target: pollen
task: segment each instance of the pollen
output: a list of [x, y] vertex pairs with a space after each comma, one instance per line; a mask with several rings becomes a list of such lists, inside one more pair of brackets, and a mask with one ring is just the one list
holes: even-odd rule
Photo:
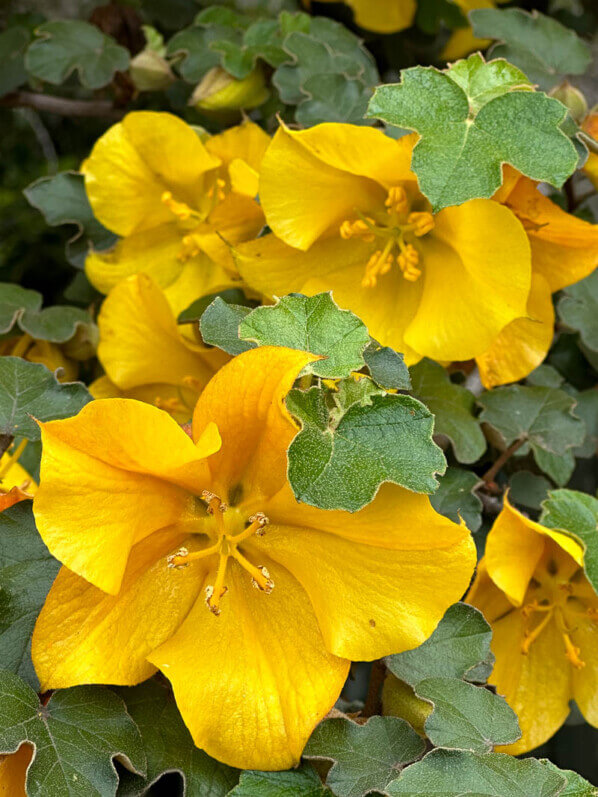
[[389, 189], [387, 197], [385, 201], [385, 205], [390, 211], [399, 215], [404, 214], [408, 211], [409, 206], [409, 202], [406, 191], [402, 186], [395, 186]]
[[565, 654], [567, 658], [576, 669], [583, 669], [586, 665], [584, 661], [580, 657], [581, 649], [574, 645], [568, 633], [564, 633], [563, 637], [565, 645]]
[[196, 214], [187, 204], [175, 200], [171, 192], [169, 191], [164, 191], [161, 196], [161, 201], [176, 218], [182, 221], [186, 221]]

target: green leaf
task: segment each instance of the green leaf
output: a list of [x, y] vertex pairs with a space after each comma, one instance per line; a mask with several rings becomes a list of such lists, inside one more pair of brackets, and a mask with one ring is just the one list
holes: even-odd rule
[[464, 603], [457, 603], [450, 607], [431, 636], [417, 648], [387, 657], [386, 662], [388, 667], [393, 674], [413, 687], [426, 678], [449, 677], [474, 682], [485, 682], [493, 667], [494, 657], [490, 649], [492, 630], [480, 611]]
[[238, 780], [238, 771], [209, 757], [204, 751], [196, 747], [180, 715], [170, 687], [161, 681], [153, 679], [134, 687], [115, 689], [124, 702], [128, 713], [138, 727], [147, 764], [145, 776], [127, 771], [121, 774], [118, 792], [118, 797], [141, 797], [164, 773], [176, 771], [184, 778], [186, 797], [225, 797]]
[[361, 725], [344, 718], [334, 718], [325, 720], [318, 725], [309, 740], [304, 751], [304, 758], [334, 761], [328, 773], [326, 782], [336, 797], [360, 797], [374, 790], [384, 791], [390, 781], [394, 779], [400, 767], [420, 757], [425, 748], [424, 742], [408, 723], [399, 718], [374, 716]]
[[452, 751], [439, 749], [431, 752], [420, 761], [406, 768], [397, 779], [388, 786], [388, 794], [392, 797], [555, 797], [561, 794], [566, 782], [565, 777], [558, 772], [551, 771], [540, 762], [531, 758], [520, 760], [506, 754], [490, 753], [482, 755], [463, 751]]
[[433, 416], [422, 404], [410, 397], [402, 395], [372, 395], [370, 404], [354, 403], [338, 420], [338, 412], [324, 427], [313, 422], [313, 415], [297, 415], [303, 427], [292, 442], [288, 452], [288, 469], [289, 481], [298, 500], [326, 509], [341, 509], [357, 511], [373, 499], [381, 483], [390, 481], [417, 492], [433, 492], [437, 486], [435, 474], [444, 472], [446, 465], [443, 454], [432, 440]]
[[579, 392], [567, 385], [566, 389], [568, 393], [574, 397], [577, 403], [574, 409], [575, 415], [584, 421], [586, 433], [583, 443], [578, 447], [573, 450], [574, 456], [584, 458], [590, 458], [596, 455], [598, 447], [598, 390], [595, 388]]
[[246, 771], [242, 772], [239, 784], [229, 793], [229, 797], [281, 797], [324, 797], [330, 793], [323, 785], [319, 777], [311, 766], [305, 764], [296, 770], [276, 772]]
[[557, 84], [565, 74], [583, 74], [591, 63], [591, 53], [587, 44], [572, 30], [564, 26], [554, 19], [544, 15], [535, 10], [531, 14], [516, 7], [503, 10], [491, 8], [480, 8], [472, 10], [469, 16], [475, 37], [500, 40], [500, 44], [494, 44], [488, 53], [491, 58], [504, 58], [522, 70], [532, 82], [547, 90]]
[[75, 224], [78, 230], [66, 245], [66, 256], [69, 262], [78, 268], [84, 268], [86, 258], [91, 244], [95, 250], [105, 250], [116, 243], [117, 237], [105, 228], [94, 216], [85, 189], [83, 176], [75, 172], [63, 172], [51, 177], [43, 177], [28, 186], [24, 192], [30, 204], [41, 212], [49, 225], [54, 226], [65, 224]]
[[541, 93], [532, 91], [523, 73], [502, 59], [485, 63], [479, 52], [442, 72], [433, 67], [415, 67], [401, 71], [402, 83], [377, 87], [369, 106], [368, 115], [399, 127], [416, 131], [421, 136], [413, 152], [412, 167], [417, 175], [420, 187], [432, 204], [434, 211], [478, 197], [491, 197], [502, 183], [502, 163], [508, 163], [527, 176], [560, 187], [576, 168], [578, 157], [575, 147], [560, 128], [567, 112], [563, 105]]
[[429, 498], [436, 511], [458, 523], [461, 517], [471, 532], [475, 532], [480, 528], [482, 520], [482, 502], [475, 492], [475, 488], [480, 482], [479, 477], [471, 471], [453, 467], [449, 467], [444, 475], [440, 477], [438, 490]]
[[435, 433], [444, 435], [450, 439], [456, 457], [460, 462], [469, 463], [477, 461], [486, 450], [486, 442], [478, 421], [474, 415], [475, 397], [469, 390], [451, 382], [448, 374], [442, 366], [430, 360], [424, 359], [410, 369], [413, 386], [413, 392], [430, 410], [435, 416]]
[[322, 293], [311, 297], [292, 295], [283, 297], [273, 306], [258, 307], [243, 319], [239, 327], [239, 338], [260, 345], [283, 346], [320, 355], [327, 358], [311, 363], [304, 370], [324, 378], [342, 378], [364, 366], [363, 351], [370, 341], [368, 331], [362, 321], [350, 311], [340, 309], [333, 300], [330, 293]]
[[124, 71], [129, 67], [130, 55], [127, 49], [117, 44], [113, 38], [105, 34], [95, 26], [79, 20], [55, 20], [40, 25], [34, 32], [40, 37], [29, 46], [25, 59], [27, 71], [41, 80], [57, 85], [61, 84], [76, 70], [81, 84], [90, 89], [101, 88], [111, 81], [116, 71]]
[[144, 772], [146, 764], [138, 728], [126, 711], [123, 701], [109, 690], [91, 686], [82, 686], [56, 691], [45, 705], [41, 704], [36, 693], [15, 674], [0, 670], [0, 699], [2, 707], [0, 718], [0, 752], [13, 753], [26, 741], [35, 747], [34, 757], [27, 774], [27, 797], [94, 795], [98, 797], [112, 797], [116, 791], [118, 780], [113, 759], [117, 756], [126, 760], [129, 766], [138, 772]]
[[544, 363], [539, 366], [526, 377], [526, 383], [533, 386], [554, 387], [561, 387], [565, 381], [563, 376], [551, 365]]
[[18, 88], [27, 81], [27, 73], [25, 69], [24, 59], [25, 51], [31, 39], [31, 33], [24, 25], [14, 25], [9, 27], [0, 34], [0, 97]]
[[592, 274], [579, 282], [565, 288], [557, 306], [559, 316], [565, 325], [580, 334], [580, 338], [586, 347], [594, 352], [598, 352], [598, 268]]
[[434, 709], [425, 722], [425, 732], [434, 746], [452, 749], [467, 750], [478, 753], [490, 752], [496, 744], [513, 744], [521, 735], [516, 715], [503, 698], [487, 689], [450, 677], [436, 677], [424, 679], [416, 684], [415, 691], [418, 696], [434, 704]]
[[509, 498], [511, 501], [533, 509], [540, 509], [542, 502], [547, 496], [548, 492], [551, 488], [550, 482], [545, 478], [525, 470], [517, 471], [511, 475], [509, 486]]
[[367, 367], [374, 382], [386, 389], [411, 390], [411, 383], [409, 371], [404, 361], [403, 354], [397, 352], [390, 347], [382, 346], [372, 339], [370, 343], [362, 353]]
[[572, 449], [567, 450], [562, 454], [555, 454], [547, 451], [541, 448], [537, 448], [534, 452], [534, 457], [537, 464], [541, 471], [550, 477], [557, 486], [563, 486], [567, 484], [571, 477], [575, 468], [575, 457]]
[[21, 332], [27, 333], [37, 340], [45, 340], [56, 343], [62, 343], [71, 339], [75, 334], [80, 326], [88, 326], [92, 323], [89, 314], [80, 308], [57, 305], [41, 310], [43, 298], [41, 294], [35, 291], [25, 289], [18, 285], [9, 283], [0, 283], [0, 336], [9, 333], [16, 324]]
[[176, 33], [167, 44], [167, 55], [171, 57], [179, 56], [179, 60], [176, 65], [179, 73], [184, 80], [195, 85], [212, 68], [220, 64], [221, 58], [220, 54], [210, 49], [210, 43], [219, 39], [221, 35], [217, 30], [193, 26]]
[[566, 786], [564, 790], [560, 792], [559, 797], [598, 797], [598, 789], [592, 785], [578, 774], [570, 770], [562, 770], [550, 761], [541, 758], [540, 763], [550, 770], [557, 773], [566, 778]]
[[542, 513], [539, 522], [547, 527], [563, 531], [578, 541], [584, 549], [584, 570], [594, 590], [598, 593], [598, 499], [588, 494], [577, 491], [565, 489], [551, 491], [542, 506]]
[[17, 674], [35, 689], [39, 689], [39, 682], [31, 660], [31, 638], [37, 617], [60, 566], [47, 550], [36, 529], [30, 501], [18, 504], [0, 513], [0, 658], [3, 668]]
[[40, 430], [34, 419], [45, 421], [72, 416], [92, 399], [86, 387], [80, 383], [71, 383], [61, 384], [45, 365], [26, 361], [18, 357], [6, 356], [0, 358], [0, 435], [18, 436], [33, 440], [40, 440]]
[[255, 344], [246, 342], [239, 339], [239, 326], [243, 319], [251, 312], [250, 308], [233, 304], [229, 304], [218, 295], [204, 311], [200, 320], [200, 332], [205, 343], [216, 346], [232, 355], [236, 355], [255, 347]]
[[242, 290], [237, 288], [232, 288], [203, 296], [196, 300], [188, 307], [180, 313], [177, 319], [177, 323], [181, 324], [192, 323], [200, 320], [204, 312], [211, 303], [218, 297], [228, 304], [251, 307], [254, 305], [247, 298]]

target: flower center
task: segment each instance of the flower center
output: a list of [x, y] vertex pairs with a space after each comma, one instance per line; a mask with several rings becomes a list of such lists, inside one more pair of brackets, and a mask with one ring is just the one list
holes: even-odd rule
[[404, 188], [399, 185], [391, 188], [385, 201], [386, 210], [377, 220], [357, 212], [358, 220], [344, 220], [340, 227], [340, 234], [343, 239], [348, 240], [354, 237], [359, 237], [366, 242], [371, 243], [378, 241], [381, 247], [370, 256], [361, 283], [362, 287], [376, 287], [378, 277], [389, 272], [395, 261], [406, 280], [414, 282], [421, 276], [420, 261], [420, 253], [416, 245], [416, 239], [424, 236], [434, 228], [434, 217], [429, 211], [411, 212], [409, 199]]
[[226, 583], [226, 575], [229, 558], [233, 558], [250, 575], [252, 586], [270, 595], [275, 586], [266, 567], [252, 564], [238, 548], [239, 544], [254, 535], [263, 536], [269, 520], [263, 513], [257, 512], [248, 519], [249, 525], [239, 533], [229, 535], [225, 525], [223, 515], [229, 509], [216, 494], [206, 490], [202, 492], [202, 498], [207, 504], [207, 512], [214, 517], [216, 522], [217, 539], [214, 544], [201, 550], [190, 553], [187, 548], [181, 548], [175, 553], [167, 557], [168, 568], [180, 569], [188, 566], [194, 561], [214, 556], [219, 557], [214, 585], [206, 586], [205, 593], [206, 604], [210, 611], [217, 616], [220, 614], [220, 602], [228, 590]]

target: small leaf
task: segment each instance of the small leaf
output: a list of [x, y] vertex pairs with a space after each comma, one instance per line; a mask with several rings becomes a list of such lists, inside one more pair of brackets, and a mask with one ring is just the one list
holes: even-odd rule
[[577, 540], [584, 549], [584, 570], [594, 590], [598, 593], [598, 499], [588, 494], [577, 491], [565, 489], [551, 491], [542, 506], [542, 513], [539, 522], [547, 527], [560, 530]]
[[254, 305], [246, 297], [243, 291], [237, 288], [232, 288], [203, 296], [196, 300], [188, 307], [180, 313], [177, 319], [177, 323], [181, 324], [192, 323], [200, 320], [204, 312], [211, 303], [218, 297], [228, 304], [251, 307]]
[[186, 795], [205, 795], [211, 797], [225, 797], [238, 780], [238, 771], [209, 757], [204, 751], [196, 747], [182, 719], [169, 686], [157, 680], [151, 680], [134, 687], [115, 689], [124, 702], [128, 712], [137, 726], [141, 735], [141, 741], [147, 762], [145, 777], [125, 770], [121, 775], [117, 797], [140, 797], [166, 772], [178, 772], [184, 778]]
[[592, 274], [579, 282], [565, 288], [557, 306], [559, 315], [564, 324], [571, 329], [579, 333], [583, 344], [592, 351], [598, 352], [598, 268]]
[[31, 32], [23, 25], [12, 25], [0, 34], [0, 96], [7, 94], [18, 88], [27, 81], [27, 73], [25, 69], [24, 58], [26, 49], [31, 39]]
[[434, 746], [452, 749], [467, 750], [478, 753], [490, 752], [496, 744], [513, 744], [521, 735], [516, 715], [503, 698], [487, 689], [450, 677], [436, 677], [422, 680], [416, 686], [415, 691], [418, 696], [427, 700], [434, 705], [434, 709], [425, 722], [425, 732]]
[[577, 167], [578, 156], [575, 147], [560, 127], [567, 113], [563, 104], [541, 93], [532, 91], [524, 75], [506, 61], [497, 60], [486, 63], [478, 53], [442, 72], [433, 67], [413, 67], [402, 71], [402, 83], [377, 87], [369, 106], [368, 115], [399, 127], [416, 131], [421, 136], [412, 155], [412, 167], [417, 175], [421, 190], [427, 196], [436, 212], [447, 206], [457, 205], [476, 197], [491, 197], [502, 183], [502, 163], [508, 163], [527, 176], [560, 187]]
[[429, 753], [420, 761], [406, 768], [397, 779], [388, 785], [388, 794], [392, 797], [556, 797], [561, 794], [566, 782], [565, 777], [558, 772], [551, 771], [540, 762], [531, 758], [520, 760], [506, 754], [490, 753], [480, 755], [469, 752], [437, 749]]
[[591, 53], [587, 44], [572, 30], [564, 26], [554, 19], [544, 15], [535, 10], [531, 14], [516, 7], [503, 10], [491, 8], [476, 8], [469, 15], [475, 37], [500, 40], [500, 43], [493, 45], [489, 52], [489, 58], [504, 58], [522, 70], [533, 83], [539, 84], [541, 88], [548, 90], [558, 83], [565, 74], [583, 74], [591, 63]]
[[337, 797], [361, 797], [375, 790], [384, 791], [388, 783], [393, 780], [400, 767], [420, 757], [425, 748], [424, 740], [403, 720], [395, 717], [373, 716], [363, 726], [344, 718], [334, 718], [325, 720], [318, 725], [309, 740], [304, 751], [304, 758], [329, 760], [334, 762], [327, 775], [326, 783]]
[[56, 691], [45, 705], [40, 704], [37, 694], [17, 676], [7, 671], [0, 671], [0, 699], [3, 710], [0, 715], [0, 752], [13, 753], [26, 741], [35, 747], [34, 757], [28, 771], [26, 785], [28, 797], [47, 797], [51, 795], [71, 796], [87, 794], [109, 797], [115, 795], [118, 782], [114, 761], [115, 756], [124, 758], [135, 771], [144, 773], [146, 764], [138, 728], [126, 711], [123, 701], [109, 690], [91, 686], [82, 686]]
[[494, 657], [490, 650], [492, 630], [480, 611], [464, 603], [457, 603], [450, 607], [429, 639], [417, 648], [390, 656], [386, 660], [387, 666], [394, 675], [414, 687], [425, 678], [436, 677], [450, 677], [473, 682], [485, 682], [493, 667]]
[[351, 311], [339, 309], [329, 293], [323, 293], [312, 297], [294, 295], [286, 296], [278, 301], [276, 305], [255, 308], [239, 325], [239, 338], [260, 345], [282, 346], [321, 355], [326, 358], [306, 366], [306, 371], [325, 378], [342, 378], [364, 366], [363, 352], [370, 340], [366, 326]]
[[545, 478], [525, 470], [517, 471], [511, 475], [509, 485], [509, 500], [515, 503], [530, 508], [539, 510], [548, 493], [551, 488], [550, 482]]
[[250, 349], [255, 348], [255, 344], [246, 342], [239, 339], [239, 325], [252, 310], [247, 307], [227, 303], [218, 295], [204, 311], [200, 320], [200, 332], [205, 343], [218, 347], [232, 355], [237, 355]]
[[324, 797], [330, 793], [323, 785], [319, 777], [311, 766], [305, 764], [299, 768], [294, 770], [275, 772], [247, 771], [242, 772], [239, 784], [229, 792], [229, 797], [281, 797]]
[[40, 440], [40, 430], [34, 419], [44, 421], [72, 416], [92, 399], [85, 385], [76, 382], [61, 384], [45, 365], [26, 361], [17, 357], [5, 356], [0, 358], [0, 435], [18, 436], [33, 440]]
[[66, 245], [66, 257], [71, 264], [78, 268], [84, 268], [86, 258], [91, 244], [95, 250], [105, 250], [116, 242], [116, 236], [105, 228], [94, 216], [85, 189], [83, 176], [75, 172], [63, 172], [51, 177], [43, 177], [28, 186], [24, 192], [30, 204], [41, 212], [49, 225], [54, 226], [65, 224], [74, 224], [79, 229]]
[[42, 310], [41, 306], [43, 299], [42, 295], [35, 291], [25, 289], [18, 285], [9, 283], [0, 283], [0, 335], [8, 334], [16, 323], [19, 330], [30, 335], [37, 340], [45, 340], [56, 343], [62, 343], [71, 339], [75, 334], [80, 326], [86, 326], [92, 323], [89, 314], [85, 311], [79, 308], [67, 306], [53, 306]]
[[452, 383], [446, 371], [441, 365], [425, 359], [410, 369], [413, 386], [413, 392], [430, 410], [435, 416], [435, 433], [445, 435], [452, 443], [456, 458], [462, 463], [472, 463], [479, 459], [486, 449], [486, 441], [480, 427], [479, 421], [474, 417], [475, 396], [464, 387]]
[[559, 774], [566, 778], [566, 786], [564, 790], [559, 793], [559, 797], [598, 797], [598, 789], [592, 785], [578, 774], [570, 770], [564, 770], [560, 769], [552, 762], [541, 758], [540, 762], [550, 770]]
[[436, 511], [458, 523], [460, 518], [464, 521], [470, 531], [475, 532], [480, 528], [482, 520], [482, 502], [474, 491], [480, 480], [478, 476], [471, 471], [453, 467], [449, 467], [444, 475], [440, 477], [438, 490], [429, 498]]
[[35, 689], [39, 689], [39, 682], [31, 660], [31, 638], [37, 617], [60, 566], [47, 550], [36, 529], [30, 501], [19, 504], [0, 513], [0, 658], [3, 668], [17, 674]]
[[393, 389], [402, 390], [411, 390], [411, 384], [410, 375], [402, 354], [397, 352], [390, 347], [382, 346], [372, 339], [370, 343], [364, 351], [363, 356], [367, 367], [374, 382], [387, 390]]
[[289, 468], [289, 481], [298, 500], [325, 509], [341, 509], [357, 511], [373, 499], [381, 483], [390, 481], [417, 492], [433, 492], [437, 486], [435, 474], [444, 472], [446, 465], [442, 452], [432, 441], [433, 416], [425, 407], [413, 398], [402, 395], [372, 395], [370, 405], [353, 404], [338, 421], [338, 417], [324, 429], [312, 423], [310, 418], [298, 416], [304, 426], [292, 442], [288, 452]]
[[26, 56], [26, 69], [34, 76], [44, 81], [57, 85], [62, 84], [73, 72], [77, 71], [81, 84], [90, 89], [101, 88], [111, 81], [116, 71], [124, 71], [129, 67], [130, 55], [127, 49], [117, 44], [115, 40], [93, 25], [79, 20], [56, 20], [40, 25], [35, 31], [39, 38], [29, 46]]
[[594, 456], [598, 453], [598, 389], [594, 388], [579, 392], [567, 385], [566, 391], [575, 398], [576, 404], [574, 410], [575, 415], [583, 420], [585, 426], [586, 434], [582, 444], [573, 450], [574, 457], [586, 458], [590, 458]]

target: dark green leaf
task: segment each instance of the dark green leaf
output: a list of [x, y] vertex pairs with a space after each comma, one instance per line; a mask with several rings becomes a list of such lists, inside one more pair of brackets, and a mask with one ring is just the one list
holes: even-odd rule
[[117, 756], [128, 761], [128, 765], [138, 772], [144, 772], [146, 764], [138, 729], [126, 711], [123, 701], [109, 690], [91, 686], [82, 686], [56, 691], [45, 705], [40, 704], [37, 694], [17, 676], [7, 671], [0, 671], [0, 698], [2, 709], [0, 716], [0, 752], [14, 753], [24, 741], [35, 746], [35, 754], [27, 775], [27, 797], [48, 797], [53, 794], [68, 797], [82, 796], [112, 797], [116, 791], [118, 780], [113, 760]]
[[491, 197], [502, 183], [502, 163], [508, 163], [527, 176], [560, 187], [576, 168], [578, 157], [575, 147], [560, 127], [566, 117], [566, 109], [561, 103], [539, 92], [531, 91], [525, 75], [502, 59], [485, 63], [480, 54], [475, 54], [442, 72], [432, 67], [414, 67], [402, 71], [402, 83], [377, 87], [369, 106], [368, 115], [399, 127], [416, 131], [421, 136], [413, 152], [412, 165], [422, 190], [432, 204], [434, 211], [478, 197]]
[[551, 365], [543, 363], [530, 373], [526, 379], [526, 383], [531, 386], [554, 387], [560, 387], [564, 381], [564, 377]]
[[577, 403], [574, 409], [575, 415], [584, 421], [586, 434], [583, 443], [572, 451], [576, 457], [589, 458], [596, 455], [598, 446], [598, 389], [594, 388], [580, 392], [578, 392], [569, 386], [566, 389], [568, 393], [574, 397]]
[[27, 73], [25, 69], [24, 59], [25, 51], [31, 39], [31, 32], [24, 26], [14, 24], [0, 34], [0, 97], [13, 91], [27, 81]]
[[229, 354], [236, 355], [255, 347], [255, 344], [246, 342], [239, 339], [239, 326], [243, 319], [251, 312], [250, 308], [233, 304], [228, 304], [218, 295], [204, 311], [200, 320], [200, 331], [205, 344], [217, 346]]
[[531, 758], [520, 760], [506, 754], [490, 753], [482, 755], [461, 751], [433, 750], [420, 761], [405, 769], [397, 779], [388, 786], [388, 794], [393, 797], [557, 797], [562, 791], [566, 783], [564, 776], [547, 768], [540, 762]]
[[239, 784], [229, 793], [229, 797], [271, 797], [323, 797], [330, 793], [323, 785], [319, 777], [310, 765], [303, 765], [299, 769], [279, 772], [269, 772], [247, 771], [242, 772]]
[[167, 44], [167, 56], [182, 56], [176, 65], [180, 74], [189, 83], [198, 83], [208, 70], [220, 63], [221, 58], [220, 54], [210, 49], [210, 43], [219, 39], [221, 35], [219, 31], [212, 28], [206, 28], [193, 26], [175, 34]]
[[71, 383], [61, 384], [45, 365], [26, 361], [17, 357], [6, 356], [0, 358], [0, 434], [24, 437], [37, 441], [40, 437], [39, 427], [33, 418], [42, 421], [68, 417], [76, 413], [92, 399], [87, 389], [82, 383]]
[[471, 463], [479, 459], [486, 449], [486, 441], [480, 427], [479, 421], [474, 416], [475, 397], [469, 390], [451, 382], [448, 374], [442, 366], [430, 360], [425, 359], [410, 369], [414, 393], [431, 411], [435, 416], [435, 433], [445, 435], [452, 443], [456, 458], [462, 463]]
[[55, 20], [40, 25], [34, 32], [40, 37], [28, 47], [25, 61], [28, 72], [43, 81], [59, 86], [76, 70], [83, 86], [92, 89], [100, 88], [111, 81], [116, 71], [123, 71], [128, 68], [130, 57], [128, 50], [117, 44], [113, 38], [105, 34], [95, 26], [81, 20]]
[[79, 229], [66, 245], [66, 256], [70, 263], [78, 268], [83, 268], [90, 246], [98, 250], [107, 249], [116, 242], [116, 236], [105, 228], [94, 216], [85, 189], [83, 176], [75, 172], [63, 172], [51, 177], [42, 177], [27, 187], [24, 192], [30, 204], [41, 212], [49, 225], [54, 226], [65, 224], [74, 224]]
[[140, 797], [146, 793], [149, 786], [159, 779], [162, 774], [175, 771], [180, 773], [184, 780], [186, 797], [224, 797], [238, 781], [238, 771], [212, 759], [203, 751], [196, 747], [180, 715], [170, 687], [157, 680], [150, 680], [135, 687], [120, 688], [116, 691], [124, 701], [128, 712], [138, 727], [147, 763], [146, 777], [126, 771], [121, 776], [118, 792], [119, 797]]
[[396, 717], [375, 717], [370, 718], [365, 724], [359, 725], [345, 718], [334, 718], [325, 720], [316, 728], [306, 746], [303, 756], [310, 758], [329, 760], [334, 762], [327, 775], [326, 783], [337, 797], [360, 797], [374, 790], [384, 791], [388, 783], [393, 780], [401, 766], [417, 759], [424, 751], [425, 745], [420, 736], [403, 720]]
[[572, 448], [561, 454], [555, 454], [537, 447], [534, 451], [534, 457], [537, 464], [541, 471], [550, 477], [557, 486], [563, 486], [567, 484], [572, 475], [575, 468], [575, 458]]
[[562, 770], [550, 761], [541, 759], [541, 763], [552, 771], [557, 773], [566, 778], [566, 786], [564, 790], [559, 793], [559, 797], [598, 797], [598, 789], [593, 786], [578, 774], [569, 770]]
[[564, 289], [563, 294], [558, 303], [558, 312], [561, 319], [566, 326], [575, 331], [579, 332], [582, 342], [586, 347], [594, 352], [598, 352], [598, 268], [592, 274], [579, 282]]
[[533, 509], [540, 509], [542, 501], [547, 497], [548, 492], [551, 488], [551, 484], [546, 478], [532, 473], [523, 469], [512, 474], [510, 478], [510, 490], [509, 497], [511, 501]]
[[458, 523], [461, 517], [471, 531], [475, 532], [480, 528], [482, 520], [482, 503], [475, 492], [475, 488], [480, 482], [479, 477], [471, 471], [449, 466], [446, 472], [439, 480], [439, 488], [430, 498], [432, 505], [436, 511]]
[[88, 313], [76, 307], [62, 306], [53, 306], [42, 310], [41, 306], [43, 299], [42, 295], [35, 291], [24, 289], [18, 285], [7, 283], [0, 283], [0, 334], [8, 334], [16, 323], [20, 331], [27, 333], [37, 340], [45, 340], [57, 343], [64, 343], [74, 336], [79, 326], [86, 326], [91, 324], [91, 319]]
[[192, 304], [179, 314], [177, 321], [180, 324], [190, 323], [199, 321], [204, 312], [211, 303], [218, 297], [228, 304], [251, 307], [253, 306], [251, 302], [246, 297], [243, 291], [237, 288], [232, 288], [221, 291], [217, 293], [212, 293], [195, 300]]
[[312, 297], [293, 295], [285, 296], [272, 306], [258, 307], [243, 319], [239, 327], [239, 338], [260, 345], [282, 346], [321, 355], [326, 359], [316, 361], [306, 366], [305, 371], [326, 378], [342, 378], [364, 366], [363, 352], [370, 340], [366, 326], [351, 311], [339, 309], [329, 293], [323, 293]]
[[35, 689], [39, 689], [39, 682], [31, 661], [31, 638], [35, 622], [43, 604], [47, 593], [60, 567], [59, 563], [50, 555], [36, 529], [30, 501], [18, 504], [0, 513], [0, 658], [3, 668], [17, 674]]
[[383, 347], [372, 339], [370, 343], [364, 351], [363, 356], [372, 378], [376, 383], [385, 389], [410, 390], [411, 386], [410, 375], [402, 354], [395, 351], [389, 347]]

